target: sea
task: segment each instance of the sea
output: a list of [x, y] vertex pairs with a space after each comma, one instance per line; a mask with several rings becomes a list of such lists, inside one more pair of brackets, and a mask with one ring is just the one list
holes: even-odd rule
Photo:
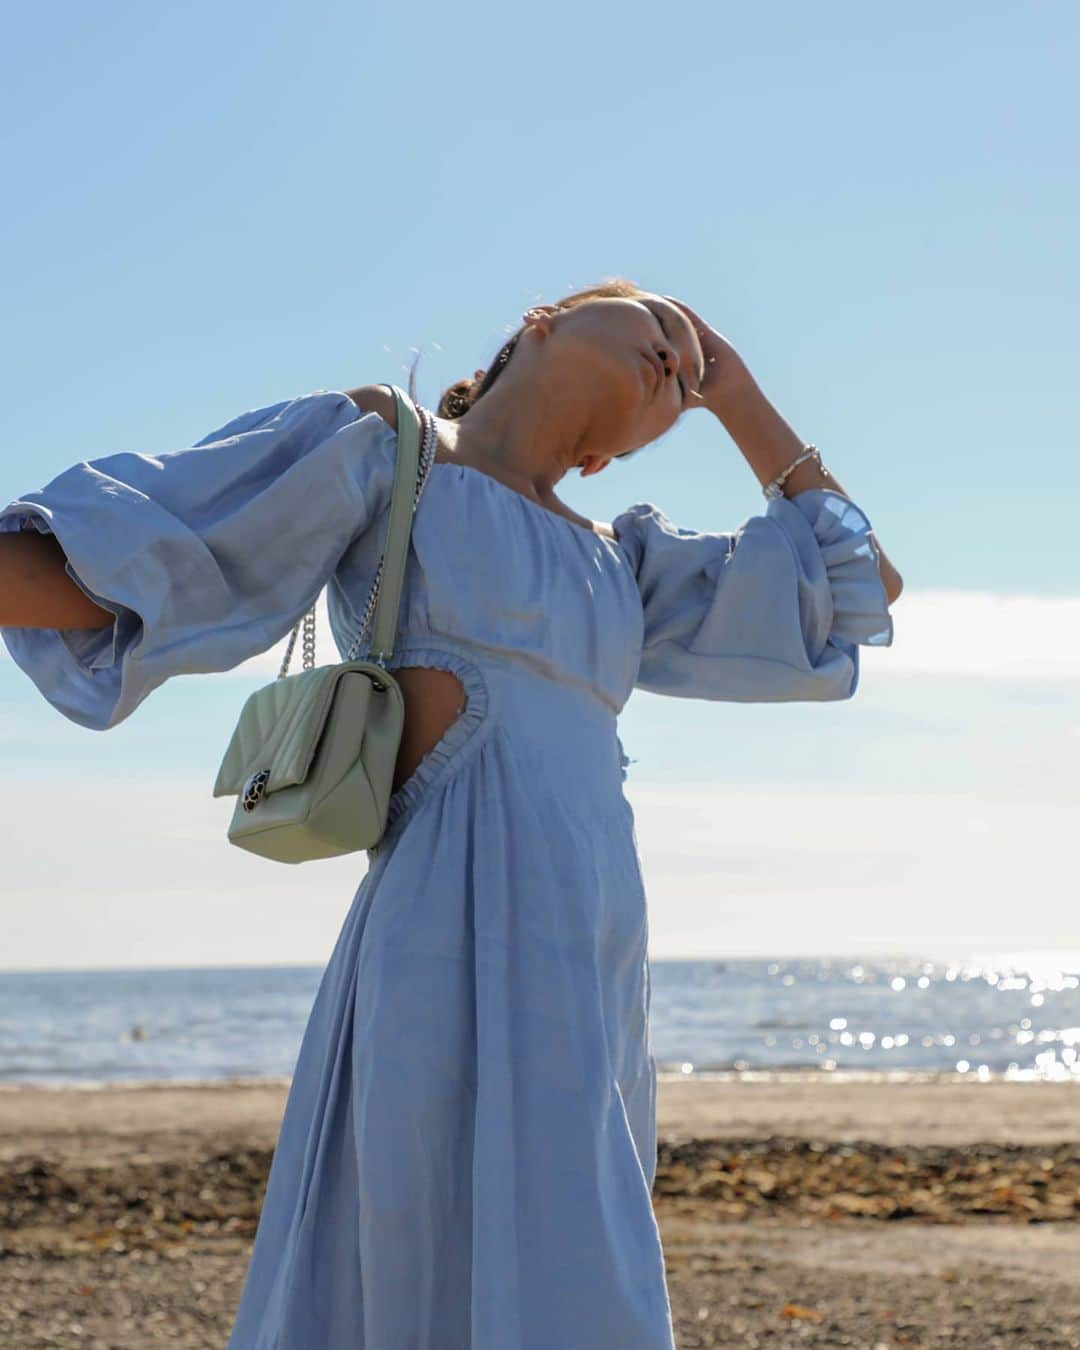
[[[1043, 956], [951, 960], [910, 957], [651, 961], [650, 1036], [659, 1076], [670, 1077], [780, 1077], [791, 1074], [904, 1079], [933, 1077], [1080, 1081], [1080, 957]], [[268, 966], [0, 972], [0, 1091], [21, 1086], [101, 1088], [119, 1084], [200, 1083], [253, 1080], [288, 1083], [322, 971], [320, 966]]]

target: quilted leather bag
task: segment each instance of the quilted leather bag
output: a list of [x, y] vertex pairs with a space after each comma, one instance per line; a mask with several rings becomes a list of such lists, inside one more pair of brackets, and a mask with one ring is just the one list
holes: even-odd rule
[[[278, 678], [249, 695], [223, 758], [213, 790], [213, 796], [236, 795], [237, 801], [227, 833], [230, 843], [276, 862], [297, 863], [375, 847], [385, 829], [395, 766], [404, 723], [404, 701], [399, 684], [385, 668], [394, 648], [412, 520], [434, 461], [436, 429], [430, 414], [422, 416], [406, 392], [390, 385], [396, 399], [398, 436], [394, 480], [384, 550], [359, 630], [343, 663], [314, 666], [315, 607], [303, 617], [303, 670], [291, 676], [286, 674], [301, 622], [293, 629]], [[353, 658], [372, 618], [372, 635], [368, 659]]]

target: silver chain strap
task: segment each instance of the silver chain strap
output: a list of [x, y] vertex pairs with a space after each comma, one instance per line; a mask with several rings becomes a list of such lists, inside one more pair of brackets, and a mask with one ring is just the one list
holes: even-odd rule
[[[434, 418], [417, 404], [423, 435], [418, 466], [417, 482], [412, 507], [414, 515], [435, 458], [437, 430]], [[298, 634], [303, 626], [303, 670], [313, 669], [315, 661], [315, 609], [314, 604], [292, 630], [278, 677], [282, 678], [286, 676]], [[385, 554], [380, 560], [359, 629], [344, 660], [355, 660], [356, 652], [375, 613], [385, 561]], [[376, 662], [381, 665], [382, 652], [375, 655]]]

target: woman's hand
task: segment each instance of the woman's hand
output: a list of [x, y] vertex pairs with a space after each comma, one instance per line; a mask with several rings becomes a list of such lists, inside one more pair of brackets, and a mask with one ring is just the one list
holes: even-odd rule
[[699, 337], [705, 359], [705, 378], [701, 391], [701, 402], [695, 406], [705, 407], [720, 417], [730, 401], [745, 389], [751, 378], [747, 367], [731, 343], [693, 311], [688, 305], [672, 296], [663, 296], [666, 300], [679, 307], [687, 315]]
[[[706, 361], [706, 377], [702, 387], [702, 402], [697, 406], [708, 407], [722, 422], [763, 487], [786, 468], [806, 445], [765, 395], [732, 345], [685, 304], [670, 295], [664, 298], [684, 311], [698, 334]], [[831, 472], [825, 474], [813, 457], [800, 464], [789, 475], [784, 484], [784, 495], [789, 497], [808, 489], [826, 489], [847, 495]], [[903, 591], [903, 579], [874, 536], [878, 567], [888, 604], [892, 604]]]

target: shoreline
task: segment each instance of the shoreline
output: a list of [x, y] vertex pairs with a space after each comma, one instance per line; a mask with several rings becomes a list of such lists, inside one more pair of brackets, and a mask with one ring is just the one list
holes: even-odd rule
[[[829, 1075], [719, 1076], [710, 1079], [678, 1075], [657, 1080], [657, 1140], [678, 1144], [693, 1139], [763, 1139], [779, 1136], [835, 1143], [865, 1142], [923, 1147], [936, 1144], [959, 1148], [979, 1143], [1033, 1147], [1042, 1144], [1080, 1144], [1080, 1082], [981, 1080], [954, 1075], [917, 1080]], [[140, 1152], [191, 1157], [211, 1135], [228, 1145], [273, 1148], [291, 1080], [246, 1079], [225, 1081], [114, 1083], [102, 1087], [6, 1085], [0, 1090], [0, 1164], [28, 1151], [73, 1161], [94, 1156], [119, 1160], [137, 1139]]]
[[[1080, 1084], [1080, 1073], [1051, 1077], [1033, 1070], [982, 1073], [926, 1069], [854, 1069], [805, 1066], [785, 1068], [695, 1069], [691, 1074], [675, 1069], [657, 1068], [657, 1083], [809, 1082], [926, 1083], [969, 1083]], [[27, 1090], [50, 1091], [82, 1091], [246, 1088], [260, 1086], [288, 1086], [292, 1075], [229, 1075], [215, 1078], [195, 1077], [82, 1079], [68, 1078], [0, 1081], [0, 1094]]]

